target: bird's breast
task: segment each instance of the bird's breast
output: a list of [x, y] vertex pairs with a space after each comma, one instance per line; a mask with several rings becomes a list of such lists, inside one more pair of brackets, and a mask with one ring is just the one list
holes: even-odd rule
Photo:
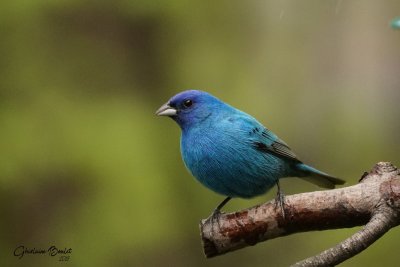
[[234, 135], [224, 133], [208, 132], [198, 133], [183, 134], [181, 138], [181, 151], [183, 159], [188, 170], [203, 184], [209, 188], [223, 195], [245, 197], [250, 197], [264, 193], [269, 188], [274, 185], [278, 178], [278, 174], [274, 166], [273, 157], [269, 158], [256, 150], [241, 137], [239, 132]]

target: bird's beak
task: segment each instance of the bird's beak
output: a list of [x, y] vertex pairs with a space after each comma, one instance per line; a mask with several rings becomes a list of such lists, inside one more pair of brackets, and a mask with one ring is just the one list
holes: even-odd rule
[[169, 103], [165, 103], [167, 104], [162, 105], [156, 112], [155, 114], [159, 116], [173, 116], [177, 114], [177, 110], [169, 105]]

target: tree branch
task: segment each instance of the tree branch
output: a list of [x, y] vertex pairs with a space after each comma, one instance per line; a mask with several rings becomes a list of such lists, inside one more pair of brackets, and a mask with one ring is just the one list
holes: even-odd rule
[[400, 171], [390, 163], [381, 162], [375, 165], [371, 171], [364, 174], [357, 185], [332, 190], [312, 192], [286, 196], [284, 208], [285, 217], [283, 217], [280, 209], [275, 200], [247, 209], [232, 213], [222, 213], [218, 219], [205, 219], [200, 222], [200, 228], [203, 246], [206, 257], [213, 257], [270, 239], [301, 232], [343, 228], [365, 225], [362, 229], [336, 246], [325, 251], [320, 254], [297, 263], [293, 266], [328, 266], [338, 264], [355, 255], [365, 249], [389, 230], [400, 224]]

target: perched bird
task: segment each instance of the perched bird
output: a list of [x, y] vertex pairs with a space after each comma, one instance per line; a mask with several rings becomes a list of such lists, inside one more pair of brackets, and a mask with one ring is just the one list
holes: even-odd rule
[[333, 188], [337, 185], [344, 184], [343, 180], [331, 176], [301, 162], [287, 144], [251, 116], [229, 105], [208, 93], [197, 90], [188, 90], [174, 96], [156, 111], [156, 115], [170, 117], [177, 122], [182, 131], [181, 140], [181, 154], [186, 167], [197, 180], [210, 189], [222, 195], [227, 196], [217, 207], [211, 216], [219, 215], [220, 209], [233, 197], [251, 198], [265, 193], [276, 184], [278, 188], [278, 197], [282, 206], [282, 196], [279, 186], [279, 179], [285, 177], [299, 177], [324, 188]]

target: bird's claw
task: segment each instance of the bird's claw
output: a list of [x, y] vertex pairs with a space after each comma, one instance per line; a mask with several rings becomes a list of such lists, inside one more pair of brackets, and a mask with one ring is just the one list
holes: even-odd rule
[[[221, 216], [221, 211], [219, 209], [215, 209], [213, 212], [207, 219], [211, 225], [212, 232], [217, 231], [217, 229], [220, 229], [219, 220], [220, 214]], [[215, 226], [216, 224], [216, 228]]]
[[221, 211], [218, 209], [214, 209], [214, 210], [210, 216], [209, 216], [207, 220], [209, 220], [213, 226], [214, 222], [218, 222], [219, 218], [221, 214]]
[[278, 208], [278, 204], [279, 205], [281, 210], [282, 216], [285, 220], [285, 209], [284, 211], [285, 199], [284, 201], [285, 196], [283, 192], [280, 190], [278, 190], [278, 192], [276, 196], [275, 201], [276, 208]]
[[226, 204], [226, 203], [230, 201], [232, 197], [228, 196], [215, 208], [213, 212], [207, 219], [208, 222], [209, 220], [212, 226], [214, 225], [214, 222], [217, 222], [219, 228], [219, 218], [221, 214], [221, 211], [220, 211]]

